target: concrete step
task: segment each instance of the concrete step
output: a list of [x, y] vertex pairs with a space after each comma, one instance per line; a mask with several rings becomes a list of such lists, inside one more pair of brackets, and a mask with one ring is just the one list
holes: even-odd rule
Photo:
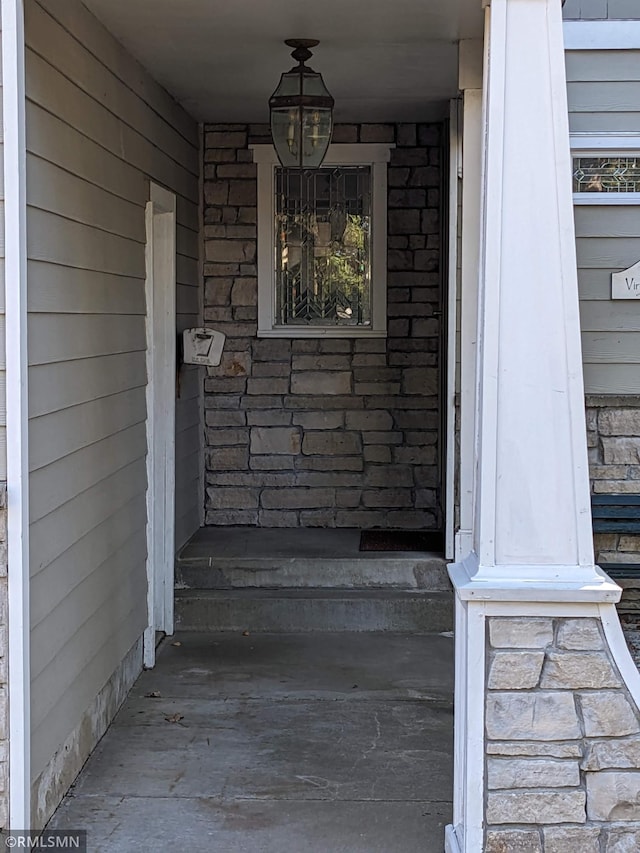
[[267, 589], [298, 588], [385, 589], [447, 591], [451, 590], [446, 560], [437, 556], [414, 556], [409, 557], [343, 558], [284, 557], [233, 557], [179, 558], [176, 563], [176, 585], [178, 589], [232, 589], [255, 588]]
[[453, 630], [453, 592], [410, 590], [288, 589], [276, 590], [239, 589], [225, 590], [204, 589], [175, 591], [176, 625], [181, 630], [207, 631], [300, 632], [322, 631], [331, 632], [354, 631], [372, 632], [383, 631], [429, 633]]

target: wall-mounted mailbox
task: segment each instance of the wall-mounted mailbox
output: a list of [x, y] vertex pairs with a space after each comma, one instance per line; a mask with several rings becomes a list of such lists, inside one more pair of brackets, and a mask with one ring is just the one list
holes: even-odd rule
[[225, 341], [225, 333], [209, 328], [196, 328], [184, 330], [183, 338], [184, 363], [214, 367], [220, 364]]
[[611, 298], [615, 300], [640, 300], [640, 261], [629, 268], [620, 272], [612, 274], [612, 294]]

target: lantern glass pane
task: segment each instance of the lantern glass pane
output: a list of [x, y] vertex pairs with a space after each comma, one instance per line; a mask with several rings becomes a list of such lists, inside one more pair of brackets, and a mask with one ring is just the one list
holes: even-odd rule
[[345, 166], [314, 169], [276, 168], [275, 192], [276, 238], [276, 326], [353, 326], [366, 327], [371, 325], [371, 168], [367, 166]]
[[271, 127], [273, 142], [281, 162], [285, 167], [294, 168], [300, 165], [300, 136], [299, 113], [297, 109], [271, 110]]

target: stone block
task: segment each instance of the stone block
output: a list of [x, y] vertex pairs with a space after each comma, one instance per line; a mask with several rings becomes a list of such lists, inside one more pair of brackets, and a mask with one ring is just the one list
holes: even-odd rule
[[379, 465], [370, 467], [366, 473], [365, 484], [370, 487], [412, 487], [414, 482], [413, 475], [413, 470], [409, 467]]
[[598, 419], [598, 430], [602, 436], [640, 436], [640, 409], [627, 409], [604, 409], [599, 412]]
[[511, 791], [489, 792], [487, 796], [487, 808], [486, 819], [488, 824], [530, 824], [541, 825], [548, 824], [585, 823], [585, 791], [579, 790], [563, 789], [565, 790]]
[[292, 428], [266, 427], [252, 427], [251, 432], [251, 440], [250, 449], [252, 454], [265, 454], [269, 455], [288, 454], [299, 454], [301, 446], [300, 430]]
[[255, 510], [207, 510], [205, 514], [205, 526], [253, 526], [257, 525], [258, 519], [258, 512]]
[[288, 363], [284, 362], [253, 362], [251, 370], [252, 376], [256, 378], [263, 378], [268, 377], [281, 378], [288, 377], [290, 373], [290, 367]]
[[282, 410], [282, 396], [272, 395], [246, 395], [241, 398], [239, 406], [243, 409], [261, 410], [275, 409]]
[[395, 130], [394, 125], [388, 124], [362, 124], [360, 127], [360, 143], [383, 142], [393, 143], [395, 138]]
[[214, 427], [237, 427], [246, 425], [246, 414], [242, 412], [225, 410], [221, 411], [207, 410], [205, 413], [205, 422], [207, 426]]
[[[589, 472], [591, 479], [603, 480], [624, 480], [627, 476], [628, 466], [618, 465], [605, 465], [591, 464], [589, 467]], [[596, 446], [598, 441], [596, 437], [592, 446]]]
[[618, 737], [638, 733], [640, 729], [636, 713], [625, 695], [622, 691], [604, 691], [600, 692], [578, 694], [584, 723], [585, 735], [589, 737]]
[[281, 454], [279, 455], [257, 455], [250, 458], [249, 466], [252, 471], [292, 471], [294, 464], [294, 458], [289, 455]]
[[390, 167], [388, 170], [388, 186], [394, 188], [399, 188], [406, 187], [408, 183], [410, 174], [410, 167]]
[[330, 508], [326, 510], [303, 510], [300, 514], [300, 527], [331, 528], [336, 527], [336, 512]]
[[267, 377], [263, 378], [250, 378], [247, 383], [247, 394], [252, 395], [279, 394], [286, 394], [289, 390], [289, 378], [282, 378]]
[[618, 827], [605, 830], [603, 833], [606, 839], [604, 847], [601, 849], [606, 853], [637, 853], [640, 849], [640, 828], [627, 827]]
[[367, 462], [373, 462], [382, 464], [391, 462], [391, 447], [384, 445], [365, 445], [363, 452], [364, 460]]
[[213, 394], [240, 393], [244, 393], [246, 389], [246, 377], [242, 376], [232, 377], [223, 377], [209, 376], [205, 381], [205, 392]]
[[488, 688], [498, 690], [508, 690], [531, 689], [538, 685], [544, 659], [544, 651], [525, 651], [519, 652], [499, 651], [494, 653], [491, 660], [488, 681]]
[[292, 509], [313, 508], [334, 507], [335, 493], [333, 489], [306, 488], [273, 489], [265, 489], [261, 495], [261, 504], [264, 509]]
[[383, 444], [398, 445], [402, 444], [403, 436], [401, 432], [397, 431], [373, 431], [363, 431], [363, 440], [365, 444]]
[[205, 395], [205, 408], [228, 409], [238, 409], [240, 404], [240, 398], [238, 395], [216, 394], [215, 396], [211, 395]]
[[368, 396], [385, 395], [395, 395], [400, 393], [401, 386], [399, 382], [381, 382], [356, 382], [354, 391], [358, 395]]
[[640, 821], [640, 772], [626, 771], [602, 771], [586, 774], [587, 802], [587, 815], [590, 820], [607, 821]]
[[582, 758], [582, 745], [580, 741], [558, 742], [546, 742], [538, 741], [534, 742], [518, 741], [488, 741], [486, 747], [487, 754], [492, 755], [515, 756], [568, 758]]
[[485, 853], [542, 853], [543, 849], [541, 843], [540, 835], [537, 830], [525, 831], [516, 830], [512, 831], [506, 830], [488, 830], [486, 836], [486, 841], [484, 849]]
[[405, 188], [401, 189], [390, 189], [388, 193], [388, 203], [390, 211], [395, 208], [408, 208], [408, 209], [425, 207], [427, 198], [425, 189], [419, 188]]
[[291, 377], [291, 393], [301, 395], [338, 395], [349, 394], [351, 390], [351, 372], [346, 371], [342, 372], [338, 371], [316, 372], [310, 371], [299, 373], [293, 373]]
[[356, 510], [345, 509], [341, 510], [336, 513], [336, 526], [341, 527], [366, 528], [382, 528], [387, 527], [387, 516], [385, 512], [376, 511]]
[[495, 740], [531, 740], [552, 741], [577, 739], [581, 737], [581, 731], [572, 694], [559, 692], [518, 693], [514, 692], [489, 692], [486, 701], [486, 729], [488, 737]]
[[487, 784], [489, 789], [538, 788], [548, 788], [577, 787], [580, 783], [580, 772], [578, 762], [574, 760], [568, 760], [513, 758], [487, 758]]
[[219, 446], [248, 445], [249, 431], [246, 429], [206, 429], [206, 444], [211, 447]]
[[217, 277], [210, 277], [205, 279], [205, 289], [204, 298], [205, 306], [226, 306], [230, 304], [231, 290], [233, 282], [233, 278]]
[[640, 437], [623, 437], [619, 438], [601, 438], [604, 464], [629, 464], [636, 465], [640, 464]]
[[234, 377], [244, 377], [249, 373], [251, 365], [251, 360], [248, 352], [224, 352], [219, 366], [206, 369], [209, 376]]
[[351, 358], [349, 354], [331, 354], [320, 353], [316, 354], [294, 354], [292, 361], [292, 369], [298, 371], [325, 371], [334, 370], [347, 371], [351, 369]]
[[246, 278], [239, 278], [235, 279], [231, 295], [231, 301], [234, 306], [253, 306], [257, 305], [257, 279], [248, 277]]
[[300, 471], [362, 471], [364, 467], [362, 456], [359, 454], [355, 456], [341, 456], [334, 458], [330, 457], [303, 457], [296, 460], [296, 468]]
[[291, 341], [287, 339], [265, 339], [253, 341], [252, 353], [254, 361], [290, 361], [291, 355]]
[[405, 489], [381, 488], [379, 489], [368, 489], [363, 492], [362, 500], [365, 507], [377, 508], [378, 507], [410, 507], [413, 505], [411, 489]]
[[359, 129], [358, 125], [352, 124], [337, 124], [334, 128], [332, 138], [332, 143], [354, 143], [358, 142], [358, 133]]
[[303, 436], [302, 451], [305, 455], [321, 455], [334, 456], [359, 454], [361, 450], [360, 436], [354, 432], [330, 432], [308, 432]]
[[253, 509], [258, 507], [258, 490], [245, 488], [231, 488], [209, 487], [206, 491], [208, 509]]
[[412, 320], [412, 337], [436, 337], [439, 333], [439, 321], [435, 318], [416, 318]]
[[247, 422], [249, 426], [286, 426], [290, 424], [292, 418], [290, 412], [279, 411], [275, 410], [267, 410], [265, 411], [250, 411], [246, 413]]
[[494, 617], [489, 620], [489, 633], [491, 645], [495, 648], [544, 648], [553, 642], [553, 624], [550, 618], [510, 618]]
[[205, 149], [217, 148], [219, 149], [226, 148], [244, 148], [247, 143], [247, 135], [245, 130], [227, 131], [208, 131], [205, 135]]
[[247, 448], [243, 446], [235, 447], [220, 447], [205, 450], [205, 466], [208, 471], [247, 470], [249, 458], [249, 453]]
[[228, 202], [230, 205], [241, 206], [252, 206], [256, 204], [257, 200], [257, 180], [236, 180], [231, 182], [230, 181]]
[[547, 827], [543, 828], [544, 853], [600, 853], [600, 829], [596, 827]]
[[395, 209], [388, 212], [388, 231], [389, 235], [406, 234], [412, 234], [420, 232], [420, 210]]
[[393, 426], [393, 420], [391, 415], [388, 411], [382, 410], [367, 410], [360, 412], [346, 412], [346, 425], [348, 429], [367, 431], [383, 431], [392, 430]]
[[640, 769], [640, 737], [631, 737], [627, 738], [617, 738], [609, 740], [593, 741], [588, 741], [584, 758], [581, 766], [586, 771], [596, 771], [606, 769]]
[[589, 618], [580, 618], [576, 619], [564, 619], [559, 624], [556, 643], [559, 648], [570, 650], [598, 650], [604, 648], [603, 641], [600, 631], [598, 620]]
[[437, 463], [437, 455], [436, 448], [432, 447], [398, 447], [393, 450], [394, 463], [403, 464], [408, 464], [420, 466], [425, 466]]
[[294, 511], [268, 510], [261, 510], [258, 517], [260, 526], [270, 528], [289, 528], [298, 526], [298, 514]]
[[563, 652], [549, 651], [543, 667], [540, 683], [541, 688], [561, 689], [600, 688], [620, 686], [621, 682], [614, 670], [607, 655], [603, 652], [579, 652], [567, 651]]
[[313, 412], [293, 413], [293, 423], [301, 426], [307, 430], [330, 430], [339, 429], [344, 426], [344, 414], [338, 411], [326, 412], [317, 411]]
[[362, 491], [361, 489], [338, 489], [336, 492], [336, 506], [339, 508], [355, 508], [360, 506]]
[[618, 547], [621, 552], [640, 552], [640, 536], [626, 535], [622, 535], [620, 539]]
[[205, 260], [211, 262], [225, 263], [234, 262], [241, 263], [255, 261], [256, 247], [255, 241], [223, 239], [221, 240], [210, 240], [205, 242]]
[[400, 124], [396, 126], [397, 137], [396, 141], [398, 146], [403, 147], [414, 147], [417, 143], [417, 126], [412, 123], [407, 123], [405, 124]]

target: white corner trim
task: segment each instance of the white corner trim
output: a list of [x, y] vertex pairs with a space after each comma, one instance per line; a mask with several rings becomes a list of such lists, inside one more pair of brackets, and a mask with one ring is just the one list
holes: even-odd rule
[[571, 51], [586, 50], [627, 50], [640, 49], [640, 20], [619, 20], [615, 21], [599, 20], [597, 21], [566, 21], [563, 26], [565, 50]]
[[4, 147], [6, 327], [7, 492], [8, 536], [8, 623], [9, 761], [11, 777], [9, 789], [9, 810], [10, 826], [24, 828], [31, 827], [30, 742], [30, 618], [29, 595], [29, 528], [28, 411], [26, 193], [25, 71], [24, 52], [24, 13], [22, 0], [1, 0]]
[[606, 640], [617, 667], [637, 707], [640, 708], [640, 673], [631, 655], [614, 605], [608, 604], [602, 604], [599, 609]]

